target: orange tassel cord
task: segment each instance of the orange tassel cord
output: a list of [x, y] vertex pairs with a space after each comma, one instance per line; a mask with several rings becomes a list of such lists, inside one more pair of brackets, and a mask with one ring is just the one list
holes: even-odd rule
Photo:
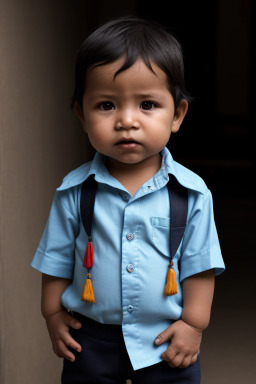
[[91, 279], [91, 275], [89, 272], [87, 275], [87, 278], [84, 285], [82, 295], [81, 300], [86, 302], [89, 303], [95, 303], [94, 291], [93, 290]]
[[177, 285], [175, 272], [173, 268], [173, 262], [171, 262], [168, 272], [167, 277], [166, 283], [164, 291], [164, 295], [167, 296], [171, 296], [177, 294]]

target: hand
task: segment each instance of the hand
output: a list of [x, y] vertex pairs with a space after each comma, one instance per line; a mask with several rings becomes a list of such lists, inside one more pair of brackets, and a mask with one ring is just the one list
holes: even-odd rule
[[162, 359], [168, 363], [170, 367], [174, 368], [178, 367], [181, 368], [185, 368], [192, 364], [196, 362], [202, 337], [202, 330], [196, 328], [188, 324], [182, 320], [180, 320], [170, 325], [167, 329], [157, 336], [155, 342], [158, 346], [170, 339], [170, 344], [166, 351], [161, 355]]
[[79, 352], [81, 352], [82, 348], [71, 336], [69, 332], [69, 327], [76, 329], [81, 328], [82, 324], [77, 320], [72, 317], [69, 313], [63, 310], [47, 317], [46, 322], [49, 333], [51, 340], [54, 353], [59, 357], [64, 358], [72, 362], [76, 361], [75, 360], [75, 355], [67, 348], [70, 347], [74, 349]]

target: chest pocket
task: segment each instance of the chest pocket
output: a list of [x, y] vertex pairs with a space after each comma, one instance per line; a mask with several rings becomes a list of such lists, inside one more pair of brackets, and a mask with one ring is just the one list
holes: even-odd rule
[[164, 255], [168, 257], [170, 257], [170, 226], [171, 222], [170, 218], [154, 217], [151, 218], [152, 232], [152, 240], [155, 247]]
[[185, 230], [185, 226], [179, 227], [173, 227], [171, 236], [171, 218], [151, 217], [152, 231], [152, 239], [153, 243], [160, 252], [165, 256], [170, 257], [171, 251], [172, 249], [173, 254], [172, 256], [174, 257], [178, 249], [182, 239]]

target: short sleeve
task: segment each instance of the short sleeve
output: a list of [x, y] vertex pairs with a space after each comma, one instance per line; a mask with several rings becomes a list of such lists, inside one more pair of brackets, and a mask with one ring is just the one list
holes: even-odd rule
[[180, 270], [181, 268], [180, 281], [192, 275], [211, 269], [215, 269], [215, 275], [221, 274], [225, 269], [224, 261], [223, 260], [215, 223], [214, 218], [212, 195], [209, 190], [204, 194], [199, 194], [195, 199], [195, 196], [191, 199], [193, 202], [188, 219], [181, 249]]
[[78, 217], [75, 213], [74, 203], [72, 198], [72, 194], [68, 191], [56, 191], [49, 215], [48, 220], [38, 247], [31, 264], [32, 267], [43, 273], [54, 276], [64, 278], [72, 278], [73, 276], [75, 244], [76, 237], [78, 236], [80, 226]]

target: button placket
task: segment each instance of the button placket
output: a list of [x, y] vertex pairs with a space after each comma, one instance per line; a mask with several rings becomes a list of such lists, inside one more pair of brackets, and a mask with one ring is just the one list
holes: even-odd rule
[[134, 237], [132, 233], [128, 233], [126, 236], [129, 241], [133, 239]]
[[138, 249], [137, 238], [138, 222], [139, 218], [138, 211], [139, 200], [132, 201], [130, 196], [129, 201], [130, 203], [125, 206], [124, 213], [122, 245], [122, 297], [123, 319], [123, 324], [127, 324], [129, 326], [135, 322], [139, 297], [139, 289], [140, 287], [137, 273], [135, 273], [135, 263], [137, 267], [138, 259]]
[[130, 264], [127, 265], [127, 268], [126, 268], [129, 273], [133, 272], [134, 270], [134, 265], [130, 263]]

